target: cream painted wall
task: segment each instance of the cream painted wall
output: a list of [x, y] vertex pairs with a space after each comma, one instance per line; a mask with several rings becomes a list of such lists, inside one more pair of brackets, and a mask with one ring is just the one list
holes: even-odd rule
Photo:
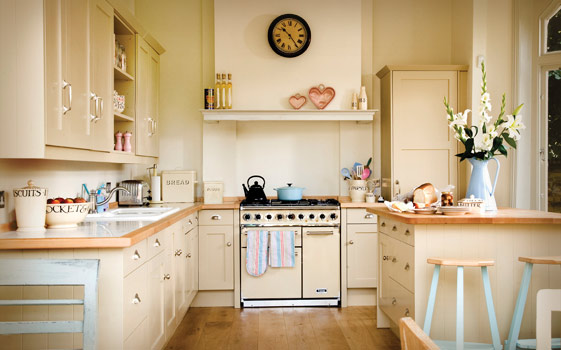
[[[306, 96], [309, 89], [322, 83], [326, 86], [332, 86], [336, 91], [336, 96], [326, 109], [349, 109], [352, 93], [360, 89], [361, 59], [361, 0], [334, 1], [316, 0], [301, 1], [297, 0], [274, 1], [270, 0], [240, 0], [233, 2], [229, 0], [215, 0], [215, 66], [216, 72], [233, 74], [233, 105], [235, 109], [291, 109], [287, 98], [297, 93]], [[312, 39], [309, 48], [303, 55], [293, 58], [283, 58], [272, 51], [267, 40], [267, 30], [272, 20], [278, 16], [286, 13], [294, 13], [304, 18], [311, 27]], [[302, 109], [317, 109], [309, 101]]]
[[198, 178], [201, 179], [202, 163], [202, 117], [199, 111], [203, 104], [202, 81], [202, 61], [203, 45], [202, 40], [203, 12], [202, 1], [183, 1], [165, 0], [161, 1], [143, 0], [137, 0], [135, 4], [136, 15], [140, 21], [153, 36], [162, 44], [166, 51], [160, 58], [160, 151], [159, 170], [181, 169], [196, 170]]

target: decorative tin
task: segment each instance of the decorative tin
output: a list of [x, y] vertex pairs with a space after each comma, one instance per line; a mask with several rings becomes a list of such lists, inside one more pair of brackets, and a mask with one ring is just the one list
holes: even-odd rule
[[203, 186], [204, 190], [204, 204], [223, 204], [223, 182], [213, 181], [205, 181]]
[[458, 206], [469, 207], [471, 208], [471, 212], [477, 212], [484, 213], [485, 211], [485, 205], [484, 200], [477, 198], [474, 197], [474, 195], [471, 195], [470, 198], [465, 198], [458, 201]]
[[214, 89], [210, 88], [206, 88], [208, 89], [204, 89], [204, 108], [210, 110], [215, 109], [215, 98]]
[[195, 194], [194, 185], [196, 182], [196, 171], [178, 170], [172, 171], [162, 171], [161, 175], [162, 177], [162, 201], [167, 202], [184, 202], [193, 203], [195, 200]]
[[36, 187], [31, 179], [27, 182], [28, 186], [18, 189], [13, 189], [13, 194], [15, 203], [15, 207], [17, 226], [17, 231], [24, 232], [35, 232], [40, 233], [45, 232], [46, 207], [48, 190], [45, 188]]

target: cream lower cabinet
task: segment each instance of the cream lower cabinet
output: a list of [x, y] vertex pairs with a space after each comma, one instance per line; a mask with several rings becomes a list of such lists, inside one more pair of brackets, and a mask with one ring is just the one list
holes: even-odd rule
[[376, 222], [377, 217], [373, 214], [367, 213], [365, 209], [347, 209], [347, 223], [346, 227], [347, 233], [347, 240], [346, 244], [347, 252], [347, 288], [377, 288], [377, 248], [378, 232]]
[[233, 210], [204, 210], [199, 213], [200, 224], [199, 229], [199, 290], [234, 290], [234, 245]]
[[430, 182], [438, 188], [451, 184], [459, 188], [459, 161], [455, 156], [458, 152], [458, 143], [454, 138], [451, 130], [448, 126], [443, 100], [445, 96], [456, 113], [465, 109], [467, 97], [467, 66], [386, 66], [376, 74], [381, 80], [381, 138], [382, 156], [381, 160], [382, 176], [382, 194], [384, 198], [392, 198], [399, 193], [405, 193], [425, 182]]

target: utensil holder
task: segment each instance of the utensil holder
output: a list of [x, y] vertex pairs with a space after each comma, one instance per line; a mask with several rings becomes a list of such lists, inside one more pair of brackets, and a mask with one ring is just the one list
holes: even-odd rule
[[353, 202], [365, 202], [365, 197], [367, 190], [367, 181], [365, 180], [349, 180], [349, 191], [352, 203]]

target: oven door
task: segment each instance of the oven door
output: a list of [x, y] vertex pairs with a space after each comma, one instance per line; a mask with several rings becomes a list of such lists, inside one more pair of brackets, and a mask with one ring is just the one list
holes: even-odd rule
[[[251, 299], [298, 299], [302, 298], [302, 266], [301, 261], [302, 257], [301, 238], [301, 227], [256, 227], [254, 228], [242, 228], [241, 233], [241, 252], [240, 256], [241, 264], [241, 296], [242, 300]], [[246, 242], [248, 230], [266, 230], [270, 231], [295, 230], [295, 266], [291, 267], [273, 268], [269, 266], [263, 275], [256, 277], [248, 274], [246, 268], [247, 246]]]
[[340, 232], [339, 227], [303, 227], [303, 246], [304, 250], [303, 261], [303, 298], [335, 298], [340, 296]]

